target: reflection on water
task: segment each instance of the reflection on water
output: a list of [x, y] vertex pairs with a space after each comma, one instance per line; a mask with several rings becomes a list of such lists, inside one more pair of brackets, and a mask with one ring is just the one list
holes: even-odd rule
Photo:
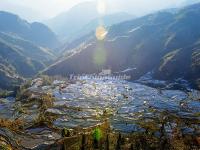
[[[87, 80], [77, 81], [76, 83], [68, 85], [67, 87], [60, 90], [57, 86], [51, 90], [55, 98], [55, 100], [52, 107], [47, 109], [46, 112], [53, 114], [56, 114], [60, 116], [54, 122], [55, 126], [72, 128], [75, 127], [88, 127], [96, 124], [102, 121], [105, 117], [109, 117], [111, 122], [112, 127], [117, 130], [123, 131], [125, 125], [135, 123], [133, 122], [142, 118], [142, 117], [149, 116], [153, 117], [157, 115], [155, 112], [167, 111], [168, 113], [172, 113], [181, 117], [194, 118], [199, 119], [199, 117], [195, 117], [194, 114], [199, 112], [200, 108], [200, 103], [198, 100], [192, 99], [189, 96], [190, 93], [185, 93], [184, 91], [174, 90], [160, 90], [136, 83], [132, 83], [124, 81], [114, 80]], [[133, 127], [126, 127], [125, 131], [131, 132]]]
[[[148, 110], [155, 110], [159, 112], [164, 111], [178, 115], [182, 117], [195, 118], [195, 113], [199, 113], [200, 107], [200, 101], [194, 98], [198, 96], [198, 91], [194, 91], [186, 93], [184, 91], [176, 90], [160, 90], [136, 83], [131, 83], [126, 81], [112, 80], [93, 80], [80, 80], [73, 84], [71, 84], [64, 88], [60, 89], [59, 85], [55, 86], [50, 86], [47, 88], [43, 88], [42, 92], [46, 93], [50, 91], [53, 93], [51, 93], [55, 98], [52, 107], [48, 108], [45, 112], [61, 116], [54, 121], [56, 126], [72, 127], [77, 126], [88, 126], [93, 125], [101, 121], [105, 115], [110, 116], [110, 119], [113, 124], [122, 124], [126, 122], [131, 122], [141, 118], [140, 117], [157, 115]], [[14, 99], [9, 98], [5, 99], [1, 99], [0, 105], [1, 109], [1, 118], [13, 116], [13, 110], [17, 108], [17, 102], [14, 107]], [[35, 114], [39, 108], [37, 103], [30, 103], [23, 106], [29, 107], [29, 112]], [[117, 129], [121, 129], [119, 125], [117, 125]], [[37, 88], [32, 91], [33, 93]], [[196, 119], [200, 119], [198, 116]], [[191, 97], [192, 93], [194, 96]], [[50, 88], [51, 90], [47, 89]]]
[[[131, 83], [126, 81], [114, 80], [103, 80], [91, 79], [89, 80], [79, 80], [73, 83], [68, 84], [64, 82], [53, 82], [51, 85], [39, 87], [33, 85], [28, 92], [30, 94], [29, 99], [25, 98], [22, 102], [14, 102], [13, 99], [1, 99], [0, 103], [1, 113], [0, 111], [1, 118], [17, 117], [25, 122], [24, 128], [28, 128], [26, 136], [34, 133], [39, 138], [41, 143], [45, 141], [43, 135], [40, 130], [44, 130], [43, 132], [45, 133], [50, 145], [52, 142], [52, 137], [59, 139], [60, 135], [48, 127], [56, 129], [84, 129], [93, 127], [102, 123], [108, 119], [110, 126], [113, 131], [125, 133], [140, 132], [147, 132], [147, 129], [155, 130], [156, 135], [164, 123], [163, 127], [167, 133], [166, 134], [172, 135], [174, 131], [174, 127], [179, 126], [181, 129], [182, 133], [191, 134], [199, 134], [200, 110], [199, 91], [194, 90], [190, 90], [190, 92], [186, 92], [178, 90], [160, 90], [137, 83]], [[45, 128], [35, 128], [31, 127], [40, 122], [49, 122], [49, 126]], [[48, 93], [54, 97], [48, 96], [42, 98], [42, 93], [44, 94]], [[100, 134], [100, 130], [96, 129], [96, 134]], [[18, 138], [21, 139], [22, 135], [18, 135]], [[41, 99], [38, 99], [38, 92]], [[27, 141], [25, 140], [25, 146]], [[37, 141], [33, 146], [36, 145]]]

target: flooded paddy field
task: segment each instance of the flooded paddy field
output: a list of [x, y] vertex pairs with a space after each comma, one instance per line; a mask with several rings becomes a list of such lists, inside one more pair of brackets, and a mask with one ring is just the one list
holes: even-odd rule
[[120, 80], [100, 80], [96, 79], [71, 81], [57, 80], [53, 80], [47, 83], [41, 77], [32, 81], [29, 85], [22, 88], [16, 98], [7, 97], [9, 98], [0, 99], [0, 145], [4, 145], [4, 149], [36, 149], [40, 150], [51, 149], [92, 149], [148, 149], [199, 149], [200, 143], [200, 92], [192, 89], [184, 90], [173, 90], [162, 88], [153, 88], [140, 83], [136, 83]]

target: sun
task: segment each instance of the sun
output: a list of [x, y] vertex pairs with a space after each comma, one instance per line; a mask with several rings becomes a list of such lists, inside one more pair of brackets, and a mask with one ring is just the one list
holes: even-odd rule
[[107, 34], [107, 29], [106, 31], [105, 27], [101, 26], [98, 26], [96, 29], [96, 37], [99, 41], [100, 40], [106, 39], [105, 38]]

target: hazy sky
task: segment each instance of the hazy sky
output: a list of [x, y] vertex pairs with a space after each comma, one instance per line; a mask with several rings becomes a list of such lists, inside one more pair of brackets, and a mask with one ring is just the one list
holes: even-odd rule
[[[4, 10], [13, 12], [25, 18], [31, 20], [35, 20], [37, 17], [37, 20], [41, 20], [53, 17], [60, 13], [68, 10], [75, 5], [82, 2], [89, 1], [96, 1], [94, 0], [0, 0], [0, 10]], [[174, 7], [181, 4], [182, 2], [187, 0], [103, 0], [109, 5], [109, 9], [112, 9], [114, 13], [114, 11], [125, 11], [136, 15], [140, 15], [152, 11], [165, 8]]]

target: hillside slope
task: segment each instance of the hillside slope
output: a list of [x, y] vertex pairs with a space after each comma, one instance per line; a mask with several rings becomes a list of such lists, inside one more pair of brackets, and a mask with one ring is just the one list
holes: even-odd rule
[[60, 14], [55, 17], [44, 22], [47, 25], [64, 41], [71, 42], [80, 38], [81, 37], [86, 35], [95, 30], [99, 23], [100, 22], [106, 26], [109, 26], [127, 20], [134, 18], [132, 15], [123, 12], [117, 13], [106, 13], [104, 17], [104, 15], [100, 15], [97, 10], [97, 1], [93, 2], [84, 2], [77, 5], [76, 5], [66, 12]]
[[15, 34], [22, 38], [30, 41], [38, 45], [49, 48], [57, 48], [55, 47], [59, 46], [59, 41], [58, 41], [56, 36], [48, 27], [43, 24], [36, 22], [32, 23], [28, 23], [27, 21], [22, 19], [18, 16], [14, 14], [8, 12], [0, 11], [0, 32], [10, 33]]
[[[200, 38], [200, 20], [196, 18], [200, 18], [200, 4], [195, 4], [181, 9], [176, 13], [160, 12], [142, 17], [137, 19], [112, 26], [109, 30], [105, 40], [101, 41], [97, 41], [94, 36], [93, 40], [81, 47], [77, 48], [73, 55], [63, 58], [48, 68], [45, 73], [51, 75], [55, 75], [59, 74], [63, 75], [87, 73], [95, 73], [99, 72], [104, 68], [111, 68], [114, 73], [129, 68], [138, 68], [132, 72], [132, 79], [136, 79], [150, 71], [154, 70], [154, 76], [157, 78], [169, 80], [181, 77], [186, 79], [190, 79], [196, 82], [198, 81], [200, 75], [199, 70], [199, 62], [200, 57], [199, 52], [200, 47], [198, 43]], [[180, 63], [184, 68], [177, 71], [177, 68], [181, 68]], [[168, 72], [166, 68], [170, 68], [172, 71]]]
[[96, 3], [94, 2], [83, 2], [73, 7], [68, 11], [61, 14], [45, 22], [53, 31], [61, 37], [65, 39], [68, 39], [75, 33], [79, 30], [85, 25], [89, 22], [94, 19], [98, 16], [98, 13], [96, 9]]
[[11, 88], [22, 82], [24, 78], [28, 78], [33, 76], [43, 69], [52, 62], [55, 58], [53, 50], [50, 50], [50, 48], [54, 48], [58, 46], [59, 43], [55, 35], [49, 28], [44, 25], [40, 23], [29, 23], [25, 20], [22, 19], [16, 15], [6, 12], [0, 11], [0, 59], [1, 57], [0, 66], [0, 89], [6, 89]]

